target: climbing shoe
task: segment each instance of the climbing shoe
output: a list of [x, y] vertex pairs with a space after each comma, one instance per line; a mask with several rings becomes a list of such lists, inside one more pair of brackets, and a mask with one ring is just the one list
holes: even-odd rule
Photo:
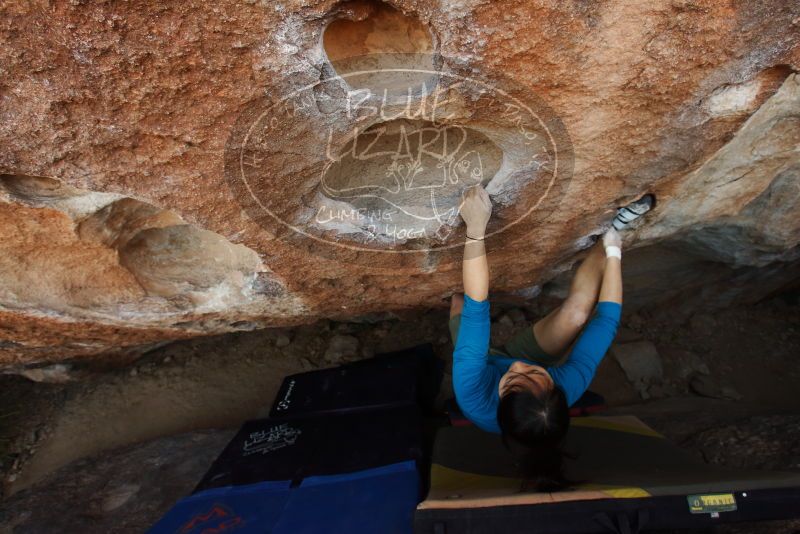
[[619, 209], [612, 223], [616, 230], [621, 231], [628, 227], [629, 224], [649, 211], [655, 204], [655, 198], [653, 194], [648, 194], [628, 205]]

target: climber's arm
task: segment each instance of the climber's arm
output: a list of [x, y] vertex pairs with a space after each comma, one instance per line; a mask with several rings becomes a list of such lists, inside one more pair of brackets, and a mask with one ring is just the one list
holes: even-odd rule
[[488, 264], [484, 243], [485, 230], [491, 211], [491, 205], [488, 195], [482, 187], [476, 186], [466, 190], [460, 213], [466, 224], [466, 237], [462, 270], [464, 290], [465, 294], [458, 337], [455, 344], [453, 370], [454, 384], [457, 398], [463, 409], [465, 405], [471, 401], [480, 404], [485, 394], [488, 377], [486, 363], [489, 345], [490, 324], [488, 294], [489, 277]]
[[463, 265], [462, 269], [463, 273], [463, 282], [465, 294], [474, 300], [480, 302], [486, 300], [488, 296], [489, 277], [488, 262], [486, 257], [484, 241], [473, 241], [468, 238], [465, 245]]
[[488, 296], [489, 274], [484, 242], [486, 226], [491, 213], [491, 203], [488, 195], [482, 187], [476, 186], [466, 190], [460, 213], [466, 224], [466, 239], [463, 262], [464, 305], [461, 311], [461, 321], [453, 357], [453, 384], [457, 402], [466, 416], [472, 420], [484, 421], [481, 417], [485, 412], [492, 393], [496, 388], [496, 383], [487, 362], [490, 332], [490, 320]]
[[567, 359], [563, 364], [547, 369], [550, 375], [557, 384], [563, 389], [570, 406], [580, 398], [589, 386], [602, 359], [614, 339], [619, 322], [621, 307], [619, 303], [608, 301], [598, 302], [596, 313], [592, 320], [586, 326], [573, 347]]
[[480, 186], [473, 186], [466, 191], [461, 209], [461, 215], [466, 224], [466, 238], [462, 270], [464, 293], [477, 302], [483, 301], [488, 297], [489, 273], [484, 241], [486, 228], [491, 212], [491, 203], [488, 193]]
[[566, 362], [561, 365], [548, 370], [552, 378], [557, 381], [566, 394], [568, 405], [571, 405], [579, 399], [589, 386], [602, 359], [613, 341], [620, 321], [622, 300], [622, 288], [621, 259], [607, 247], [616, 247], [621, 256], [621, 238], [615, 230], [610, 230], [603, 239], [606, 250], [606, 260], [601, 288], [595, 315], [584, 329], [572, 349]]
[[457, 402], [465, 415], [472, 420], [475, 415], [483, 413], [493, 390], [497, 387], [487, 362], [490, 336], [489, 300], [475, 301], [467, 294], [464, 298], [464, 304], [461, 314], [461, 320], [453, 356], [453, 386]]

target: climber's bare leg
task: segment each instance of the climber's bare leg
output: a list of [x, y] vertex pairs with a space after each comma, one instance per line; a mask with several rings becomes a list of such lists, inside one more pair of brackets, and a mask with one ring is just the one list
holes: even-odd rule
[[543, 351], [552, 356], [562, 355], [571, 345], [588, 320], [596, 304], [600, 290], [605, 262], [605, 253], [602, 240], [598, 240], [579, 267], [571, 283], [569, 294], [562, 304], [532, 326], [535, 339]]

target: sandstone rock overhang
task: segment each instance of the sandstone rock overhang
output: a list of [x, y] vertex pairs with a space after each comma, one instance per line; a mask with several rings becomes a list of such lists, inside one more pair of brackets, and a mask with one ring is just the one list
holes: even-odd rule
[[[104, 356], [123, 361], [156, 344], [180, 337], [435, 305], [459, 287], [459, 218], [446, 215], [469, 179], [485, 182], [496, 202], [496, 234], [490, 241], [493, 289], [530, 296], [552, 288], [619, 206], [649, 190], [660, 200], [652, 216], [628, 238], [629, 304], [651, 306], [695, 293], [708, 305], [756, 298], [797, 280], [800, 153], [800, 5], [790, 0], [735, 5], [711, 1], [633, 2], [610, 4], [461, 2], [457, 5], [410, 2], [282, 2], [130, 3], [5, 2], [0, 10], [2, 82], [0, 246], [0, 367], [9, 370], [28, 365]], [[436, 217], [404, 234], [358, 221], [397, 199], [386, 195], [347, 197], [374, 163], [346, 162], [347, 147], [380, 131], [387, 142], [418, 141], [431, 161], [426, 165], [393, 159], [389, 184], [403, 184], [401, 205], [414, 205], [412, 220]], [[419, 114], [347, 119], [347, 94], [365, 90], [397, 97], [395, 79], [353, 76], [367, 55], [411, 62], [422, 90], [413, 94], [416, 103], [432, 101], [440, 84], [448, 120]], [[554, 141], [532, 148], [523, 142], [527, 124], [508, 115], [509, 102], [477, 88], [481, 84], [535, 106]], [[533, 157], [560, 147], [558, 172]], [[261, 117], [275, 102], [292, 103], [291, 113]], [[245, 154], [258, 172], [245, 185], [240, 179]], [[463, 134], [466, 149], [452, 157], [447, 143]], [[357, 217], [314, 219], [325, 208]]]

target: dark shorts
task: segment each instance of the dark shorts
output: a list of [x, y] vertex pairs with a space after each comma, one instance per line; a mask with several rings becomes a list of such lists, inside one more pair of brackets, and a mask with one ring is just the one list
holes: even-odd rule
[[[541, 348], [534, 335], [532, 326], [529, 325], [510, 339], [506, 344], [501, 347], [490, 347], [489, 351], [489, 355], [503, 356], [515, 358], [526, 359], [538, 365], [545, 366], [551, 366], [557, 364], [561, 358], [560, 356], [553, 356], [547, 353]], [[449, 327], [453, 344], [455, 347], [461, 320], [461, 314], [452, 317], [449, 321]]]

